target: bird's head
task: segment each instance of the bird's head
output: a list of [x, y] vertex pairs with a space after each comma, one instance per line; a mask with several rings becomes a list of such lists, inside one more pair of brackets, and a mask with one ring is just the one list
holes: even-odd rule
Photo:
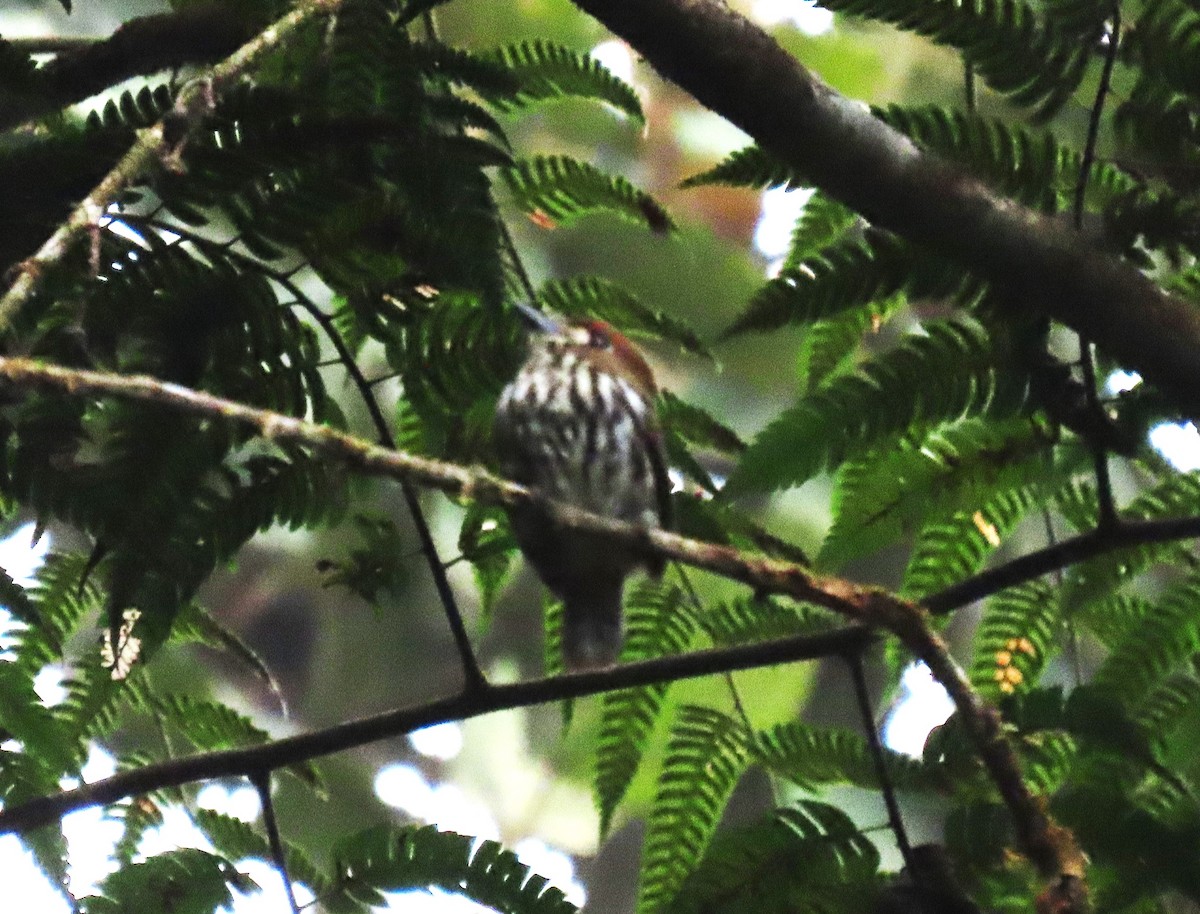
[[523, 303], [517, 303], [516, 309], [531, 332], [531, 344], [555, 353], [571, 353], [581, 360], [591, 363], [596, 369], [621, 378], [632, 384], [648, 400], [654, 400], [657, 390], [652, 370], [639, 351], [629, 339], [606, 322], [595, 319], [564, 321], [553, 318]]

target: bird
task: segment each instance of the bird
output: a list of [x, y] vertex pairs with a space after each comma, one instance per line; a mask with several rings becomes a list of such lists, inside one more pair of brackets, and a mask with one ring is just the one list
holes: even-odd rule
[[[651, 368], [632, 343], [606, 322], [593, 319], [563, 322], [522, 303], [515, 308], [529, 328], [528, 357], [498, 399], [493, 432], [502, 473], [547, 498], [650, 529], [671, 526], [670, 485], [655, 404], [657, 389]], [[535, 499], [508, 510], [516, 542], [544, 584], [563, 604], [561, 647], [565, 669], [572, 671], [607, 668], [615, 662], [623, 644], [622, 598], [625, 580], [639, 566], [660, 577], [664, 566], [663, 558], [599, 534], [561, 527]]]

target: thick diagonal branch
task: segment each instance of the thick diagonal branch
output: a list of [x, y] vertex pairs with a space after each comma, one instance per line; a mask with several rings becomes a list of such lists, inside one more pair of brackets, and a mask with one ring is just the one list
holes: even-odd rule
[[1120, 259], [1099, 251], [1066, 221], [1047, 218], [997, 194], [966, 172], [919, 150], [909, 139], [871, 115], [864, 105], [841, 96], [807, 70], [762, 30], [718, 0], [574, 0], [575, 4], [629, 42], [655, 69], [805, 175], [813, 184], [868, 217], [874, 223], [951, 258], [1006, 291], [1005, 301], [1047, 314], [1088, 337], [1108, 353], [1170, 392], [1185, 411], [1200, 414], [1200, 308], [1164, 291]]

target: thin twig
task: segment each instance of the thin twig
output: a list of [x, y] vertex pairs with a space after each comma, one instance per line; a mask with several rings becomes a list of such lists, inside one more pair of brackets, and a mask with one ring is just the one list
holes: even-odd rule
[[[1074, 195], [1073, 220], [1076, 231], [1082, 231], [1087, 189], [1094, 165], [1100, 126], [1118, 50], [1121, 19], [1119, 5], [1114, 3], [1108, 45], [1095, 97], [1090, 113], [1087, 133]], [[1089, 441], [1093, 459], [1099, 510], [1097, 524], [1102, 528], [1115, 525], [1118, 521], [1112, 487], [1107, 449], [1100, 440]], [[1084, 333], [1078, 333], [1080, 365], [1088, 410], [1100, 420], [1100, 427], [1104, 427], [1105, 415], [1098, 394], [1098, 384], [1091, 340]]]
[[46, 273], [62, 262], [84, 235], [95, 229], [108, 208], [122, 192], [158, 164], [177, 154], [181, 146], [210, 112], [217, 98], [269, 55], [290, 41], [309, 20], [336, 10], [344, 0], [303, 0], [300, 4], [181, 92], [172, 110], [153, 126], [140, 132], [137, 140], [117, 164], [76, 207], [62, 224], [31, 258], [19, 265], [16, 279], [0, 301], [0, 332], [7, 330], [20, 309], [38, 290]]
[[916, 873], [910, 844], [884, 754], [865, 677], [861, 651], [845, 654], [845, 660], [850, 670], [860, 715], [873, 760], [887, 812], [889, 823], [905, 866], [910, 873]]
[[294, 887], [287, 868], [285, 852], [271, 794], [271, 772], [265, 769], [249, 773], [249, 779], [259, 796], [269, 844], [276, 868], [282, 881], [292, 914], [300, 914], [294, 891]]
[[976, 80], [974, 66], [969, 60], [964, 61], [964, 100], [966, 111], [973, 114], [976, 110]]

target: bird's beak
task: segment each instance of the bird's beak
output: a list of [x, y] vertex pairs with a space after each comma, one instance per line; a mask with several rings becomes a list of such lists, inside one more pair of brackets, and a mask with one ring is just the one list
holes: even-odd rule
[[563, 331], [563, 327], [560, 323], [527, 304], [522, 302], [518, 302], [513, 306], [528, 328], [536, 332], [549, 335], [560, 335]]

